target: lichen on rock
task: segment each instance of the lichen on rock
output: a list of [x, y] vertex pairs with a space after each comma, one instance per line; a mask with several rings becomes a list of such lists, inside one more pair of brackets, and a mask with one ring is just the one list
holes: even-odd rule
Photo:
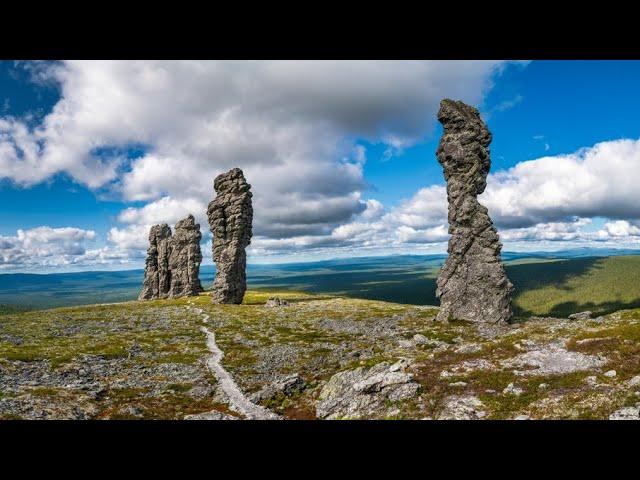
[[449, 232], [451, 236], [448, 246], [448, 257], [437, 279], [437, 294], [441, 304], [437, 319], [444, 321], [451, 319], [494, 323], [507, 321], [512, 317], [511, 296], [514, 288], [506, 275], [501, 259], [501, 243], [486, 208], [478, 202], [477, 196], [485, 190], [487, 176], [490, 169], [489, 146], [492, 136], [476, 109], [459, 101], [443, 99], [437, 116], [444, 129], [436, 154], [443, 168], [447, 187]]
[[360, 367], [353, 370], [342, 371], [331, 377], [321, 390], [316, 407], [316, 414], [318, 418], [327, 419], [384, 417], [388, 413], [387, 404], [415, 397], [420, 385], [413, 380], [413, 375], [404, 371], [406, 365], [401, 361], [391, 365], [387, 362], [382, 362], [370, 368]]

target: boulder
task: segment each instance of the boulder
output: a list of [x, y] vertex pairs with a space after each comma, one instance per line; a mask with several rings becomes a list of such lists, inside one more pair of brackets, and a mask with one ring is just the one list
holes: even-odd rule
[[626, 407], [618, 410], [614, 412], [609, 416], [609, 420], [640, 420], [640, 408], [636, 406], [637, 407]]
[[483, 409], [484, 405], [477, 397], [469, 395], [452, 395], [444, 399], [444, 407], [437, 418], [440, 420], [478, 420], [485, 417], [486, 413]]
[[409, 399], [416, 396], [419, 389], [419, 384], [413, 380], [412, 374], [405, 372], [406, 363], [400, 362], [392, 365], [388, 362], [382, 362], [369, 368], [361, 367], [351, 370], [340, 372], [331, 377], [321, 390], [316, 407], [316, 414], [318, 418], [325, 419], [358, 418], [380, 418], [388, 414], [388, 403]]
[[285, 300], [281, 299], [278, 297], [270, 297], [265, 304], [266, 307], [271, 307], [269, 308], [287, 306], [290, 304]]
[[593, 313], [590, 311], [585, 311], [583, 312], [575, 313], [568, 316], [568, 319], [573, 320], [588, 320], [592, 318]]
[[238, 418], [224, 413], [215, 411], [207, 412], [197, 414], [192, 414], [184, 416], [184, 420], [238, 420]]
[[307, 386], [307, 384], [299, 374], [292, 374], [271, 383], [261, 389], [257, 392], [251, 395], [251, 401], [255, 403], [261, 403], [268, 402], [281, 396], [285, 397], [289, 397], [304, 390]]

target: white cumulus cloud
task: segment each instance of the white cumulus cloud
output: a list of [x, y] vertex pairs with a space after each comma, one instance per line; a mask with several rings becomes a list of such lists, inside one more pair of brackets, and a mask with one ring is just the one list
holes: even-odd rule
[[38, 267], [57, 267], [63, 265], [69, 265], [82, 262], [88, 252], [87, 248], [96, 239], [96, 233], [91, 230], [85, 230], [73, 227], [53, 228], [46, 226], [42, 226], [25, 230], [19, 229], [15, 236], [0, 236], [0, 269], [5, 270], [15, 269], [17, 267], [33, 268]]
[[[233, 167], [240, 166], [253, 186], [256, 237], [276, 240], [324, 237], [330, 244], [333, 230], [354, 221], [362, 213], [367, 221], [380, 214], [380, 208], [361, 196], [367, 185], [362, 173], [367, 154], [357, 140], [382, 143], [395, 152], [419, 142], [433, 131], [439, 101], [444, 97], [458, 98], [478, 106], [506, 62], [498, 61], [70, 61], [51, 64], [29, 64], [38, 82], [58, 84], [61, 96], [51, 112], [35, 125], [15, 117], [0, 117], [0, 175], [28, 187], [62, 172], [91, 189], [106, 189], [124, 201], [146, 203], [124, 211], [119, 218], [128, 234], [140, 232], [151, 222], [174, 222], [179, 202], [203, 208], [213, 196], [213, 177]], [[111, 239], [132, 246], [135, 242], [124, 239], [125, 234], [112, 230]], [[142, 156], [132, 159], [126, 157], [130, 146], [142, 148]], [[136, 241], [144, 244], [146, 235]]]

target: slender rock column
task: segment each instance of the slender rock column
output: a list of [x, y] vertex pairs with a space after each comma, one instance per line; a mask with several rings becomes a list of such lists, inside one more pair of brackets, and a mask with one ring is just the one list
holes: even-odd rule
[[501, 242], [486, 209], [476, 198], [486, 189], [486, 179], [490, 169], [489, 145], [492, 137], [477, 109], [461, 102], [446, 99], [441, 101], [438, 118], [444, 129], [436, 154], [443, 168], [447, 186], [449, 232], [451, 236], [448, 246], [448, 257], [437, 279], [437, 294], [441, 304], [437, 320], [447, 321], [451, 319], [495, 323], [508, 321], [512, 317], [511, 296], [514, 288], [506, 275], [501, 259]]
[[170, 297], [194, 296], [199, 294], [203, 290], [201, 284], [199, 277], [199, 270], [202, 259], [200, 244], [202, 236], [200, 230], [200, 225], [195, 223], [194, 215], [190, 215], [176, 223], [171, 241], [171, 251], [169, 259], [169, 268], [171, 272], [171, 282], [169, 294]]
[[242, 171], [237, 167], [228, 172], [220, 175], [214, 181], [214, 189], [217, 197], [208, 205], [208, 219], [213, 237], [213, 259], [216, 265], [216, 275], [213, 286], [212, 297], [213, 303], [234, 304], [241, 304], [246, 290], [246, 253], [245, 249], [250, 243], [252, 235], [252, 223], [253, 215], [251, 186], [247, 183]]
[[167, 224], [159, 224], [152, 227], [149, 234], [149, 241], [150, 245], [147, 251], [147, 256], [145, 264], [145, 271], [142, 290], [139, 296], [139, 300], [146, 300], [164, 298], [168, 298], [171, 282], [171, 272], [169, 266], [169, 258], [171, 251], [171, 230]]

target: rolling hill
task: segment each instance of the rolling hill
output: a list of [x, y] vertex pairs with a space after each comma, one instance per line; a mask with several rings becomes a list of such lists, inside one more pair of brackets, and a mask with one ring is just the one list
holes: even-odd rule
[[[514, 309], [517, 316], [543, 315], [564, 316], [580, 311], [591, 310], [598, 315], [626, 308], [640, 307], [640, 255], [628, 255], [608, 257], [582, 255], [593, 252], [577, 251], [552, 254], [522, 254], [504, 253], [507, 272], [515, 286]], [[420, 256], [402, 256], [343, 259], [318, 262], [271, 265], [249, 265], [248, 270], [249, 288], [304, 291], [317, 294], [322, 293], [416, 305], [438, 305], [435, 292], [438, 270], [444, 259], [444, 255]], [[143, 274], [141, 270], [114, 272], [87, 272], [43, 275], [31, 274], [0, 274], [0, 312], [9, 311], [125, 301], [137, 298]], [[201, 278], [205, 288], [211, 285], [215, 270], [208, 265], [201, 269]], [[564, 258], [553, 255], [576, 255], [572, 258]]]

